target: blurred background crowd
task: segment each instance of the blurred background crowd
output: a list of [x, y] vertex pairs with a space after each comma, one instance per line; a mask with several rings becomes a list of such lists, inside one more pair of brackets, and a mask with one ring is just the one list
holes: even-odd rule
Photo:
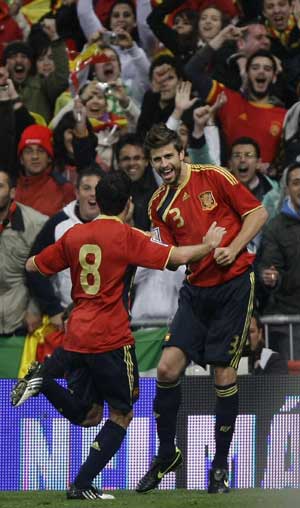
[[[195, 164], [215, 164], [227, 167], [268, 208], [269, 222], [248, 248], [256, 253], [256, 315], [252, 329], [260, 339], [254, 345], [249, 343], [249, 370], [256, 373], [266, 373], [274, 355], [286, 363], [276, 369], [272, 360], [272, 373], [283, 373], [288, 361], [300, 359], [300, 0], [60, 0], [0, 0], [0, 377], [15, 377], [26, 368], [30, 359], [42, 359], [61, 343], [64, 323], [71, 301], [69, 272], [63, 272], [48, 281], [38, 274], [25, 277], [24, 264], [27, 257], [58, 239], [74, 224], [89, 222], [99, 214], [95, 198], [95, 186], [105, 172], [125, 171], [132, 181], [133, 206], [130, 224], [149, 231], [148, 202], [161, 182], [145, 157], [143, 137], [154, 123], [163, 122], [180, 134], [186, 153], [186, 161]], [[176, 309], [178, 291], [184, 277], [184, 270], [163, 273], [138, 268], [132, 301], [132, 322], [135, 332], [141, 371], [147, 371], [156, 365], [165, 328]], [[264, 340], [261, 320], [268, 324]]]

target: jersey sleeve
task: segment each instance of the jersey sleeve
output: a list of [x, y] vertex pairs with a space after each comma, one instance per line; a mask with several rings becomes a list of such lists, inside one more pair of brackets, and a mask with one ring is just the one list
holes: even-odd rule
[[152, 237], [148, 234], [134, 228], [129, 228], [128, 232], [127, 245], [128, 264], [140, 266], [153, 269], [164, 269], [168, 263], [173, 246], [160, 242]]
[[176, 242], [171, 232], [167, 226], [159, 216], [157, 212], [157, 204], [158, 206], [157, 200], [154, 200], [150, 202], [150, 203], [148, 212], [151, 223], [154, 228], [158, 228], [159, 229], [159, 233], [161, 240], [165, 243], [173, 245], [176, 245]]
[[243, 218], [247, 215], [259, 208], [263, 206], [261, 202], [240, 182], [236, 178], [235, 176], [228, 171], [222, 168], [222, 172], [218, 173], [217, 171], [214, 175], [217, 180], [216, 183], [221, 193], [223, 200], [238, 213], [239, 216]]
[[49, 276], [54, 274], [68, 267], [69, 263], [67, 258], [64, 241], [66, 234], [58, 240], [58, 241], [42, 250], [38, 255], [34, 256], [34, 262], [40, 273], [44, 275]]

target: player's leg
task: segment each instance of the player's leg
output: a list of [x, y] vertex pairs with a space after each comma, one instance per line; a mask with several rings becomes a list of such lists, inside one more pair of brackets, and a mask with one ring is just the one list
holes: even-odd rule
[[176, 470], [182, 463], [182, 455], [180, 449], [175, 446], [177, 416], [181, 401], [181, 381], [180, 377], [186, 366], [187, 362], [185, 353], [177, 347], [166, 347], [163, 351], [157, 370], [156, 394], [153, 405], [157, 428], [157, 432], [159, 440], [159, 446], [158, 455], [154, 457], [147, 472], [141, 479], [136, 488], [137, 493], [147, 492], [157, 487], [165, 475], [172, 471]]
[[[51, 356], [46, 358], [43, 364], [36, 363], [30, 367], [26, 377], [20, 380], [14, 388], [11, 395], [14, 407], [19, 406], [30, 397], [42, 393], [59, 412], [72, 423], [81, 426], [87, 427], [98, 425], [102, 418], [103, 404], [99, 403], [93, 396], [94, 392], [90, 376], [85, 366], [76, 367], [74, 371], [70, 372], [70, 356], [74, 354], [67, 352], [61, 348], [57, 348]], [[53, 378], [54, 377], [66, 377], [68, 384], [67, 389], [56, 382]]]
[[109, 461], [119, 449], [125, 437], [127, 428], [132, 418], [132, 407], [138, 396], [138, 374], [137, 363], [135, 355], [134, 346], [126, 346], [115, 351], [110, 352], [97, 355], [88, 355], [90, 359], [89, 365], [96, 388], [109, 404], [110, 412], [109, 418], [96, 436], [91, 446], [89, 454], [86, 460], [80, 469], [67, 495], [68, 499], [80, 499], [83, 493], [92, 489], [95, 495], [95, 488], [92, 484], [93, 480], [104, 468]]
[[253, 306], [254, 288], [254, 281], [253, 274], [247, 273], [215, 289], [215, 302], [217, 317], [210, 327], [207, 339], [207, 345], [205, 355], [207, 362], [215, 365], [216, 417], [215, 432], [216, 450], [212, 465], [208, 490], [209, 493], [229, 493], [228, 470], [228, 454], [234, 432], [236, 419], [238, 415], [238, 390], [236, 373], [247, 335]]
[[157, 381], [156, 394], [153, 407], [156, 420], [159, 443], [158, 455], [154, 457], [147, 472], [141, 479], [136, 488], [136, 492], [143, 493], [149, 491], [157, 487], [166, 474], [177, 469], [182, 463], [181, 451], [175, 445], [177, 416], [181, 401], [181, 375], [189, 362], [189, 358], [193, 358], [193, 350], [197, 341], [196, 332], [199, 328], [193, 309], [192, 301], [194, 297], [194, 291], [191, 286], [184, 284], [180, 292], [179, 306], [170, 328], [170, 332], [165, 337], [163, 353], [157, 369]]

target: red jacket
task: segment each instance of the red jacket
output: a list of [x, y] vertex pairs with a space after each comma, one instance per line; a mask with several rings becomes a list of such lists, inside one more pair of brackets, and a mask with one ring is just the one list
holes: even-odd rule
[[4, 48], [9, 42], [17, 40], [23, 40], [23, 35], [22, 31], [19, 26], [14, 19], [10, 16], [9, 12], [9, 8], [7, 4], [2, 0], [0, 0], [0, 61], [2, 60], [2, 56]]
[[31, 207], [46, 215], [51, 216], [58, 212], [68, 203], [75, 199], [74, 185], [69, 182], [67, 182], [63, 176], [57, 173], [52, 171], [52, 168], [49, 168], [40, 174], [35, 176], [29, 176], [21, 175], [18, 180], [16, 190], [15, 200], [23, 204]]

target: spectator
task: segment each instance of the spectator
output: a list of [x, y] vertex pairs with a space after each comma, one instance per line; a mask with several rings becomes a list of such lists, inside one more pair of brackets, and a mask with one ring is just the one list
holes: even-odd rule
[[128, 175], [132, 182], [132, 198], [134, 205], [133, 220], [135, 227], [145, 230], [150, 230], [150, 220], [148, 216], [148, 204], [153, 194], [158, 187], [158, 183], [155, 177], [152, 169], [145, 155], [144, 148], [142, 142], [137, 135], [129, 134], [120, 138], [115, 148], [115, 152], [117, 168], [123, 171]]
[[53, 170], [53, 161], [54, 157], [52, 141], [52, 131], [44, 126], [33, 125], [26, 128], [23, 132], [18, 147], [18, 153], [23, 172], [18, 179], [16, 191], [16, 199], [20, 202], [33, 208], [47, 215], [51, 216], [59, 211], [65, 205], [74, 199], [75, 195], [73, 185], [65, 180], [64, 176]]
[[0, 3], [0, 62], [2, 59], [3, 50], [7, 43], [17, 40], [23, 40], [23, 35], [22, 31], [17, 23], [11, 16], [9, 11], [9, 7], [5, 1], [1, 0]]
[[[213, 104], [221, 91], [225, 92], [227, 101], [217, 113], [228, 149], [236, 138], [243, 136], [251, 136], [260, 145], [262, 162], [267, 166], [273, 161], [277, 153], [282, 131], [282, 126], [286, 110], [278, 105], [278, 100], [271, 96], [271, 87], [276, 78], [276, 63], [271, 53], [261, 50], [251, 55], [247, 60], [246, 69], [247, 85], [242, 93], [235, 92], [226, 87], [221, 83], [213, 80], [207, 75], [203, 74], [203, 70], [199, 65], [199, 58], [197, 54], [190, 60], [186, 67], [186, 72], [190, 78], [194, 87], [198, 92], [209, 104]], [[256, 120], [259, 114], [260, 122]]]
[[[122, 74], [122, 80], [125, 82], [130, 80], [139, 91], [138, 102], [140, 103], [145, 92], [149, 85], [148, 75], [150, 63], [144, 51], [134, 40], [137, 39], [136, 18], [134, 3], [129, 0], [117, 0], [113, 5], [109, 14], [108, 25], [109, 30], [117, 34], [113, 47], [118, 54], [121, 62]], [[103, 27], [96, 15], [93, 9], [93, 4], [92, 0], [79, 0], [77, 9], [79, 20], [86, 37], [89, 41], [94, 37], [97, 32], [103, 32]]]
[[[91, 221], [99, 215], [99, 210], [95, 198], [95, 192], [96, 186], [103, 174], [100, 168], [95, 165], [80, 172], [78, 178], [76, 193], [76, 200], [71, 202], [47, 221], [34, 242], [31, 252], [31, 256], [37, 253], [42, 249], [53, 243], [63, 236], [63, 234], [76, 224], [86, 223]], [[62, 327], [62, 313], [72, 301], [71, 296], [71, 285], [72, 287], [69, 268], [57, 274], [53, 279], [46, 279], [38, 273], [30, 273], [27, 275], [29, 288], [38, 303], [43, 314], [47, 314], [50, 318], [50, 322], [58, 327]]]
[[271, 349], [265, 347], [265, 342], [263, 332], [263, 325], [257, 313], [254, 312], [250, 322], [249, 333], [250, 349], [251, 353], [249, 359], [251, 373], [257, 375], [284, 375], [288, 374], [288, 366], [286, 361], [276, 352]]
[[292, 4], [291, 0], [263, 0], [263, 14], [265, 18], [265, 22], [271, 42], [271, 50], [279, 59], [284, 60], [288, 57], [299, 52], [300, 40], [300, 31], [297, 25], [296, 19], [292, 13]]
[[51, 41], [51, 45], [55, 67], [54, 71], [46, 77], [40, 75], [36, 72], [33, 73], [34, 64], [32, 50], [25, 42], [14, 42], [7, 45], [4, 51], [4, 55], [3, 59], [6, 66], [20, 96], [29, 111], [40, 114], [48, 123], [51, 120], [54, 103], [59, 94], [67, 88], [68, 84], [68, 75], [69, 73], [67, 56], [64, 42], [59, 39], [55, 26], [55, 20], [46, 18], [43, 22], [44, 29], [48, 34]]
[[73, 134], [76, 122], [72, 111], [68, 111], [61, 119], [53, 131], [54, 167], [60, 173], [69, 181], [74, 185], [76, 185], [77, 179], [77, 168], [74, 157], [73, 140]]
[[[2, 359], [4, 354], [4, 349], [10, 347], [9, 339], [15, 337], [13, 345], [16, 351], [15, 364], [18, 363], [17, 351], [19, 347], [23, 348], [24, 338], [27, 332], [31, 332], [40, 324], [40, 312], [33, 298], [30, 298], [28, 289], [25, 282], [24, 266], [35, 238], [45, 222], [47, 217], [34, 210], [15, 201], [15, 186], [9, 174], [0, 169], [0, 248], [1, 266], [0, 299], [1, 312], [0, 327], [0, 344]], [[9, 377], [11, 365], [7, 366], [2, 360], [0, 368], [0, 377]]]
[[268, 212], [270, 219], [276, 214], [280, 196], [279, 184], [274, 180], [260, 172], [260, 146], [252, 137], [240, 137], [234, 141], [231, 147], [231, 152], [229, 162], [229, 167], [239, 181], [244, 184], [257, 199], [263, 203]]
[[[271, 220], [264, 230], [261, 247], [260, 270], [262, 282], [267, 290], [269, 290], [270, 298], [264, 310], [264, 314], [279, 315], [296, 315], [300, 313], [300, 291], [299, 248], [300, 220], [300, 166], [297, 162], [286, 169], [285, 175], [287, 188], [287, 194], [280, 212]], [[288, 329], [282, 325], [272, 325], [270, 329], [271, 335], [270, 347], [281, 354], [286, 359], [290, 358], [289, 337]], [[300, 324], [295, 324], [293, 328], [294, 359], [300, 359]]]

